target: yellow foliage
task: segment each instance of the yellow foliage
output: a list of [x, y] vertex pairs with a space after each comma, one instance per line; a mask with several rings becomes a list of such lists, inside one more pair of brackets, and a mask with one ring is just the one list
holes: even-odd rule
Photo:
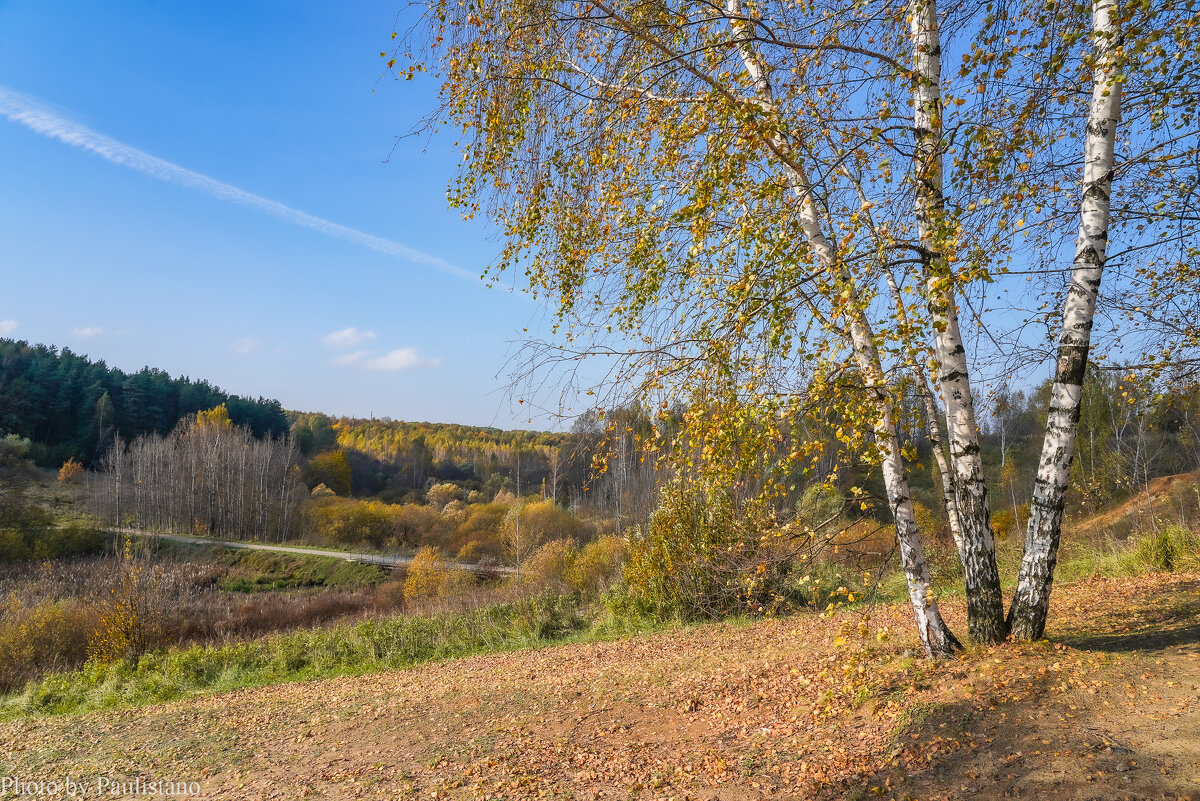
[[926, 505], [918, 501], [913, 501], [914, 516], [919, 530], [923, 536], [931, 536], [940, 531], [943, 525], [941, 519], [934, 514]]
[[84, 475], [84, 469], [81, 463], [73, 457], [63, 463], [58, 474], [58, 481], [65, 483], [79, 483], [82, 479]]
[[229, 429], [233, 427], [226, 404], [223, 403], [218, 406], [206, 411], [198, 411], [196, 417], [197, 425]]
[[449, 597], [466, 591], [475, 585], [474, 576], [468, 571], [459, 569], [449, 563], [437, 549], [428, 546], [420, 549], [409, 566], [404, 586], [404, 596], [407, 601], [440, 597]]
[[575, 538], [580, 524], [570, 512], [548, 499], [521, 504], [511, 508], [502, 521], [499, 534], [512, 562], [519, 564], [529, 559], [542, 544], [554, 539]]
[[627, 551], [627, 544], [623, 538], [609, 534], [600, 537], [584, 546], [578, 553], [566, 576], [568, 584], [574, 589], [586, 594], [601, 592], [620, 578]]
[[115, 584], [109, 590], [108, 597], [103, 600], [97, 621], [89, 639], [87, 649], [89, 658], [103, 662], [115, 661], [122, 658], [140, 656], [149, 646], [151, 621], [149, 595], [157, 579], [134, 554], [132, 538], [126, 537], [123, 557]]
[[521, 582], [543, 587], [567, 584], [567, 578], [573, 567], [578, 554], [577, 544], [571, 539], [556, 539], [544, 544], [521, 566], [520, 575]]
[[14, 594], [0, 605], [0, 690], [10, 690], [20, 686], [47, 670], [81, 663], [85, 658], [89, 632], [95, 627], [95, 611], [75, 601], [44, 601], [28, 607]]
[[432, 506], [441, 509], [453, 501], [460, 500], [462, 496], [462, 491], [456, 484], [446, 482], [433, 485], [426, 493], [426, 500]]
[[346, 496], [351, 494], [352, 486], [352, 471], [347, 454], [343, 449], [330, 452], [319, 454], [310, 458], [307, 471], [308, 485], [313, 486], [322, 483], [339, 495]]

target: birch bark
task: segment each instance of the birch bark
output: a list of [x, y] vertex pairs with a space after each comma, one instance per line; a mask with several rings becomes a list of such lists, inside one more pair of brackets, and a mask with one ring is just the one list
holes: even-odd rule
[[913, 83], [915, 150], [914, 155], [915, 209], [929, 309], [933, 326], [939, 381], [946, 413], [950, 459], [954, 474], [954, 491], [961, 532], [961, 547], [968, 611], [968, 634], [979, 644], [1003, 641], [1006, 630], [985, 479], [980, 454], [980, 442], [967, 361], [959, 327], [953, 277], [944, 249], [950, 238], [944, 213], [940, 33], [936, 0], [913, 0], [909, 8], [914, 67]]
[[[962, 534], [954, 486], [954, 477], [942, 446], [947, 440], [945, 432], [945, 422], [937, 406], [935, 394], [920, 360], [914, 356], [909, 356], [908, 361], [915, 378], [923, 405], [931, 448], [938, 466], [942, 489], [943, 504], [949, 528], [961, 562], [965, 563]], [[903, 328], [909, 329], [908, 318], [898, 284], [890, 272], [885, 276], [896, 307], [897, 321]]]
[[1044, 632], [1060, 536], [1064, 501], [1080, 415], [1082, 389], [1089, 352], [1094, 313], [1106, 259], [1116, 132], [1120, 121], [1121, 89], [1116, 60], [1119, 35], [1116, 0], [1095, 0], [1092, 5], [1093, 43], [1098, 58], [1093, 73], [1092, 99], [1086, 131], [1080, 222], [1070, 280], [1065, 298], [1056, 367], [1045, 434], [1035, 483], [1018, 586], [1007, 620], [1014, 639], [1031, 640], [1040, 638]]
[[[851, 275], [839, 262], [835, 246], [824, 231], [811, 184], [801, 161], [781, 136], [771, 136], [770, 145], [781, 158], [790, 190], [799, 202], [801, 223], [807, 241], [818, 262], [849, 295], [845, 313], [850, 323], [849, 342], [855, 361], [873, 398], [876, 414], [872, 424], [876, 442], [883, 456], [881, 465], [886, 493], [893, 516], [910, 598], [922, 642], [928, 656], [938, 659], [949, 656], [962, 647], [942, 618], [933, 590], [930, 572], [916, 520], [906, 474], [903, 466], [890, 395], [872, 327], [863, 309]], [[760, 105], [772, 111], [774, 103], [770, 81], [747, 34], [740, 0], [727, 0], [726, 10], [734, 33], [739, 36], [738, 49]]]

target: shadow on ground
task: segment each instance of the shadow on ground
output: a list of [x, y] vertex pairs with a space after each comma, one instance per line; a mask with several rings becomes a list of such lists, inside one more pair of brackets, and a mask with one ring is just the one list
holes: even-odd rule
[[991, 659], [974, 657], [967, 667], [963, 694], [929, 709], [897, 735], [894, 766], [873, 776], [863, 790], [863, 798], [878, 792], [895, 799], [968, 799], [1034, 798], [1070, 801], [1108, 801], [1112, 799], [1200, 799], [1200, 581], [1176, 584], [1170, 600], [1155, 598], [1106, 610], [1088, 622], [1102, 621], [1106, 629], [1050, 638], [1050, 642], [1031, 646], [1004, 646], [1018, 652], [1003, 661], [1015, 671], [989, 670]]

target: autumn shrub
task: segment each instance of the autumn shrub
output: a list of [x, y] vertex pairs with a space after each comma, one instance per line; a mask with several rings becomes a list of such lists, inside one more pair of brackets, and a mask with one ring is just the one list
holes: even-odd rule
[[772, 559], [760, 549], [761, 536], [769, 523], [759, 508], [738, 502], [730, 490], [711, 480], [690, 484], [678, 479], [663, 489], [659, 504], [645, 529], [631, 534], [624, 574], [627, 600], [633, 613], [654, 618], [709, 619], [756, 610], [773, 603], [791, 566], [786, 561]]
[[1004, 540], [1010, 538], [1021, 538], [1023, 534], [1023, 526], [1028, 521], [1030, 509], [1029, 504], [1025, 503], [1016, 508], [1010, 506], [994, 511], [991, 518], [991, 524], [994, 536], [998, 540]]
[[86, 661], [89, 636], [96, 626], [96, 612], [84, 603], [73, 600], [46, 600], [27, 606], [13, 593], [0, 607], [0, 690], [10, 690], [48, 672], [76, 667]]
[[796, 506], [796, 522], [807, 529], [818, 530], [829, 527], [837, 522], [847, 507], [847, 498], [837, 487], [822, 483], [814, 483], [806, 488]]
[[587, 596], [597, 596], [601, 594], [620, 579], [627, 553], [626, 541], [621, 537], [609, 534], [599, 537], [580, 548], [566, 576], [568, 585]]
[[155, 591], [160, 581], [161, 571], [138, 557], [134, 550], [132, 537], [125, 537], [123, 557], [117, 564], [116, 574], [99, 605], [97, 619], [88, 639], [87, 649], [90, 659], [103, 662], [128, 657], [138, 657], [161, 639], [160, 605], [156, 603]]
[[58, 481], [64, 483], [77, 484], [81, 482], [84, 476], [84, 469], [82, 464], [72, 456], [67, 461], [63, 463], [58, 473]]
[[476, 584], [473, 574], [450, 564], [439, 551], [431, 547], [421, 548], [407, 568], [407, 574], [404, 585], [404, 594], [406, 601], [412, 601], [437, 597], [453, 596], [468, 590]]
[[455, 484], [446, 482], [432, 485], [426, 492], [426, 499], [427, 503], [437, 509], [441, 510], [448, 504], [454, 501], [460, 500], [463, 494], [461, 488]]
[[574, 540], [566, 539], [556, 539], [544, 544], [520, 567], [520, 581], [544, 588], [566, 589], [568, 582], [568, 577], [572, 570], [580, 550]]
[[408, 566], [404, 587], [404, 595], [406, 600], [435, 597], [439, 595], [443, 578], [449, 568], [444, 556], [433, 547], [422, 547]]
[[487, 555], [498, 557], [503, 554], [503, 546], [499, 537], [500, 528], [510, 508], [507, 504], [494, 502], [473, 504], [467, 507], [464, 516], [458, 520], [453, 542], [457, 550], [472, 546], [475, 559]]
[[549, 499], [513, 504], [500, 523], [499, 537], [510, 565], [521, 564], [530, 558], [544, 544], [552, 540], [577, 538], [580, 528], [579, 522], [573, 514]]
[[394, 523], [395, 508], [382, 502], [336, 497], [327, 497], [311, 500], [308, 509], [308, 520], [311, 531], [319, 538], [332, 543], [356, 545], [363, 544], [379, 549], [396, 538], [397, 528]]
[[937, 540], [941, 539], [941, 531], [945, 525], [943, 520], [926, 505], [914, 499], [913, 506], [914, 518], [919, 530], [926, 539]]
[[376, 586], [373, 595], [373, 608], [378, 611], [389, 611], [402, 609], [405, 602], [405, 582], [397, 580], [388, 580]]

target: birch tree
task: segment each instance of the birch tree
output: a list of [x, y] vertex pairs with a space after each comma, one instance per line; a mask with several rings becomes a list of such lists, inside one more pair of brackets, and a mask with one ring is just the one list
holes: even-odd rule
[[[1152, 372], [1190, 360], [1197, 342], [1195, 312], [1197, 208], [1194, 197], [1200, 182], [1197, 70], [1200, 66], [1200, 10], [1194, 2], [1159, 2], [1122, 9], [1116, 0], [1094, 0], [1090, 5], [1090, 31], [1081, 63], [1090, 67], [1090, 99], [1082, 141], [1082, 172], [1076, 216], [1078, 227], [1057, 337], [1057, 355], [1046, 428], [1034, 486], [1019, 582], [1007, 619], [1014, 639], [1041, 638], [1045, 628], [1088, 364], [1094, 357], [1094, 338], [1103, 277], [1113, 260], [1114, 229], [1128, 238], [1115, 260], [1122, 269], [1110, 294], [1125, 323], [1119, 335], [1136, 344], [1113, 348], [1120, 356], [1138, 355], [1139, 366]], [[1161, 332], [1152, 350], [1141, 334], [1146, 330]]]
[[970, 635], [976, 642], [991, 643], [1004, 639], [1003, 601], [996, 564], [989, 503], [980, 452], [980, 443], [965, 344], [961, 335], [955, 293], [955, 276], [949, 265], [957, 254], [947, 247], [955, 237], [952, 222], [947, 216], [943, 185], [943, 155], [944, 147], [941, 57], [942, 43], [936, 0], [912, 0], [909, 12], [913, 58], [914, 199], [917, 236], [936, 353], [937, 372], [946, 414], [955, 501], [954, 517], [960, 529], [960, 555], [964, 570]]
[[1048, 419], [1033, 494], [1018, 587], [1008, 616], [1014, 638], [1037, 639], [1044, 630], [1061, 528], [1064, 500], [1075, 439], [1094, 316], [1107, 253], [1115, 145], [1121, 105], [1121, 85], [1117, 71], [1119, 35], [1116, 0], [1096, 0], [1093, 5], [1092, 33], [1097, 56], [1092, 82], [1092, 100], [1086, 130], [1080, 225], [1060, 331], [1055, 380], [1052, 387]]
[[[1012, 258], [1055, 252], [1072, 165], [1061, 153], [1072, 140], [1062, 118], [1075, 108], [1071, 87], [1087, 39], [1073, 30], [1075, 8], [1038, 0], [1015, 6], [954, 4], [954, 41], [943, 36], [944, 13], [933, 0], [777, 5], [758, 2], [631, 2], [600, 0], [530, 4], [508, 0], [479, 4], [428, 0], [428, 63], [419, 36], [402, 37], [390, 63], [409, 78], [431, 65], [443, 76], [441, 120], [456, 133], [464, 162], [449, 199], [468, 216], [487, 213], [504, 242], [491, 278], [518, 273], [534, 295], [552, 300], [555, 341], [530, 359], [537, 368], [611, 358], [606, 380], [651, 408], [682, 408], [683, 431], [669, 443], [682, 460], [727, 467], [745, 493], [783, 492], [779, 470], [763, 457], [792, 437], [780, 462], [801, 463], [830, 444], [797, 439], [787, 421], [822, 404], [841, 416], [832, 445], [863, 455], [880, 470], [922, 639], [930, 655], [946, 655], [958, 644], [940, 617], [914, 516], [896, 413], [902, 373], [937, 385], [923, 399], [931, 437], [947, 446], [940, 468], [944, 501], [964, 567], [971, 638], [996, 643], [1006, 632], [982, 461], [972, 371], [959, 302], [1009, 271]], [[1146, 151], [1145, 182], [1159, 190], [1174, 184], [1178, 149]], [[1168, 44], [1147, 43], [1163, 65], [1192, 45], [1176, 31]], [[952, 53], [962, 57], [958, 69], [944, 75], [941, 63]], [[1193, 60], [1167, 70], [1175, 78], [1195, 70]], [[1192, 125], [1193, 112], [1176, 109], [1169, 118]], [[1045, 295], [1023, 310], [1044, 317]], [[1151, 280], [1165, 283], [1169, 269], [1156, 263]], [[1186, 325], [1185, 315], [1173, 314], [1156, 325]], [[1176, 19], [1182, 19], [1193, 0], [1178, 0]]]
[[[893, 410], [896, 399], [889, 375], [895, 333], [877, 325], [872, 282], [879, 277], [873, 246], [856, 223], [864, 206], [836, 166], [848, 153], [859, 168], [881, 157], [856, 113], [827, 127], [843, 104], [869, 102], [831, 52], [884, 65], [888, 82], [909, 56], [841, 44], [864, 31], [892, 29], [903, 19], [904, 7], [889, 8], [883, 24], [866, 8], [813, 34], [806, 18], [767, 21], [738, 4], [665, 7], [588, 2], [535, 8], [503, 4], [468, 10], [449, 3], [432, 7], [447, 73], [447, 115], [464, 126], [466, 167], [451, 197], [470, 214], [480, 209], [485, 187], [507, 201], [487, 207], [507, 234], [498, 269], [522, 266], [534, 291], [553, 295], [568, 343], [616, 327], [627, 341], [646, 344], [623, 352], [640, 392], [690, 393], [693, 422], [716, 421], [717, 430], [694, 430], [690, 452], [708, 458], [734, 440], [739, 418], [787, 416], [789, 386], [804, 382], [809, 369], [851, 368], [862, 379], [861, 430], [843, 435], [864, 440], [881, 470], [922, 639], [931, 654], [945, 655], [958, 645], [940, 617], [915, 520]], [[708, 415], [701, 400], [722, 394], [729, 415]], [[993, 626], [976, 627], [991, 642]]]

